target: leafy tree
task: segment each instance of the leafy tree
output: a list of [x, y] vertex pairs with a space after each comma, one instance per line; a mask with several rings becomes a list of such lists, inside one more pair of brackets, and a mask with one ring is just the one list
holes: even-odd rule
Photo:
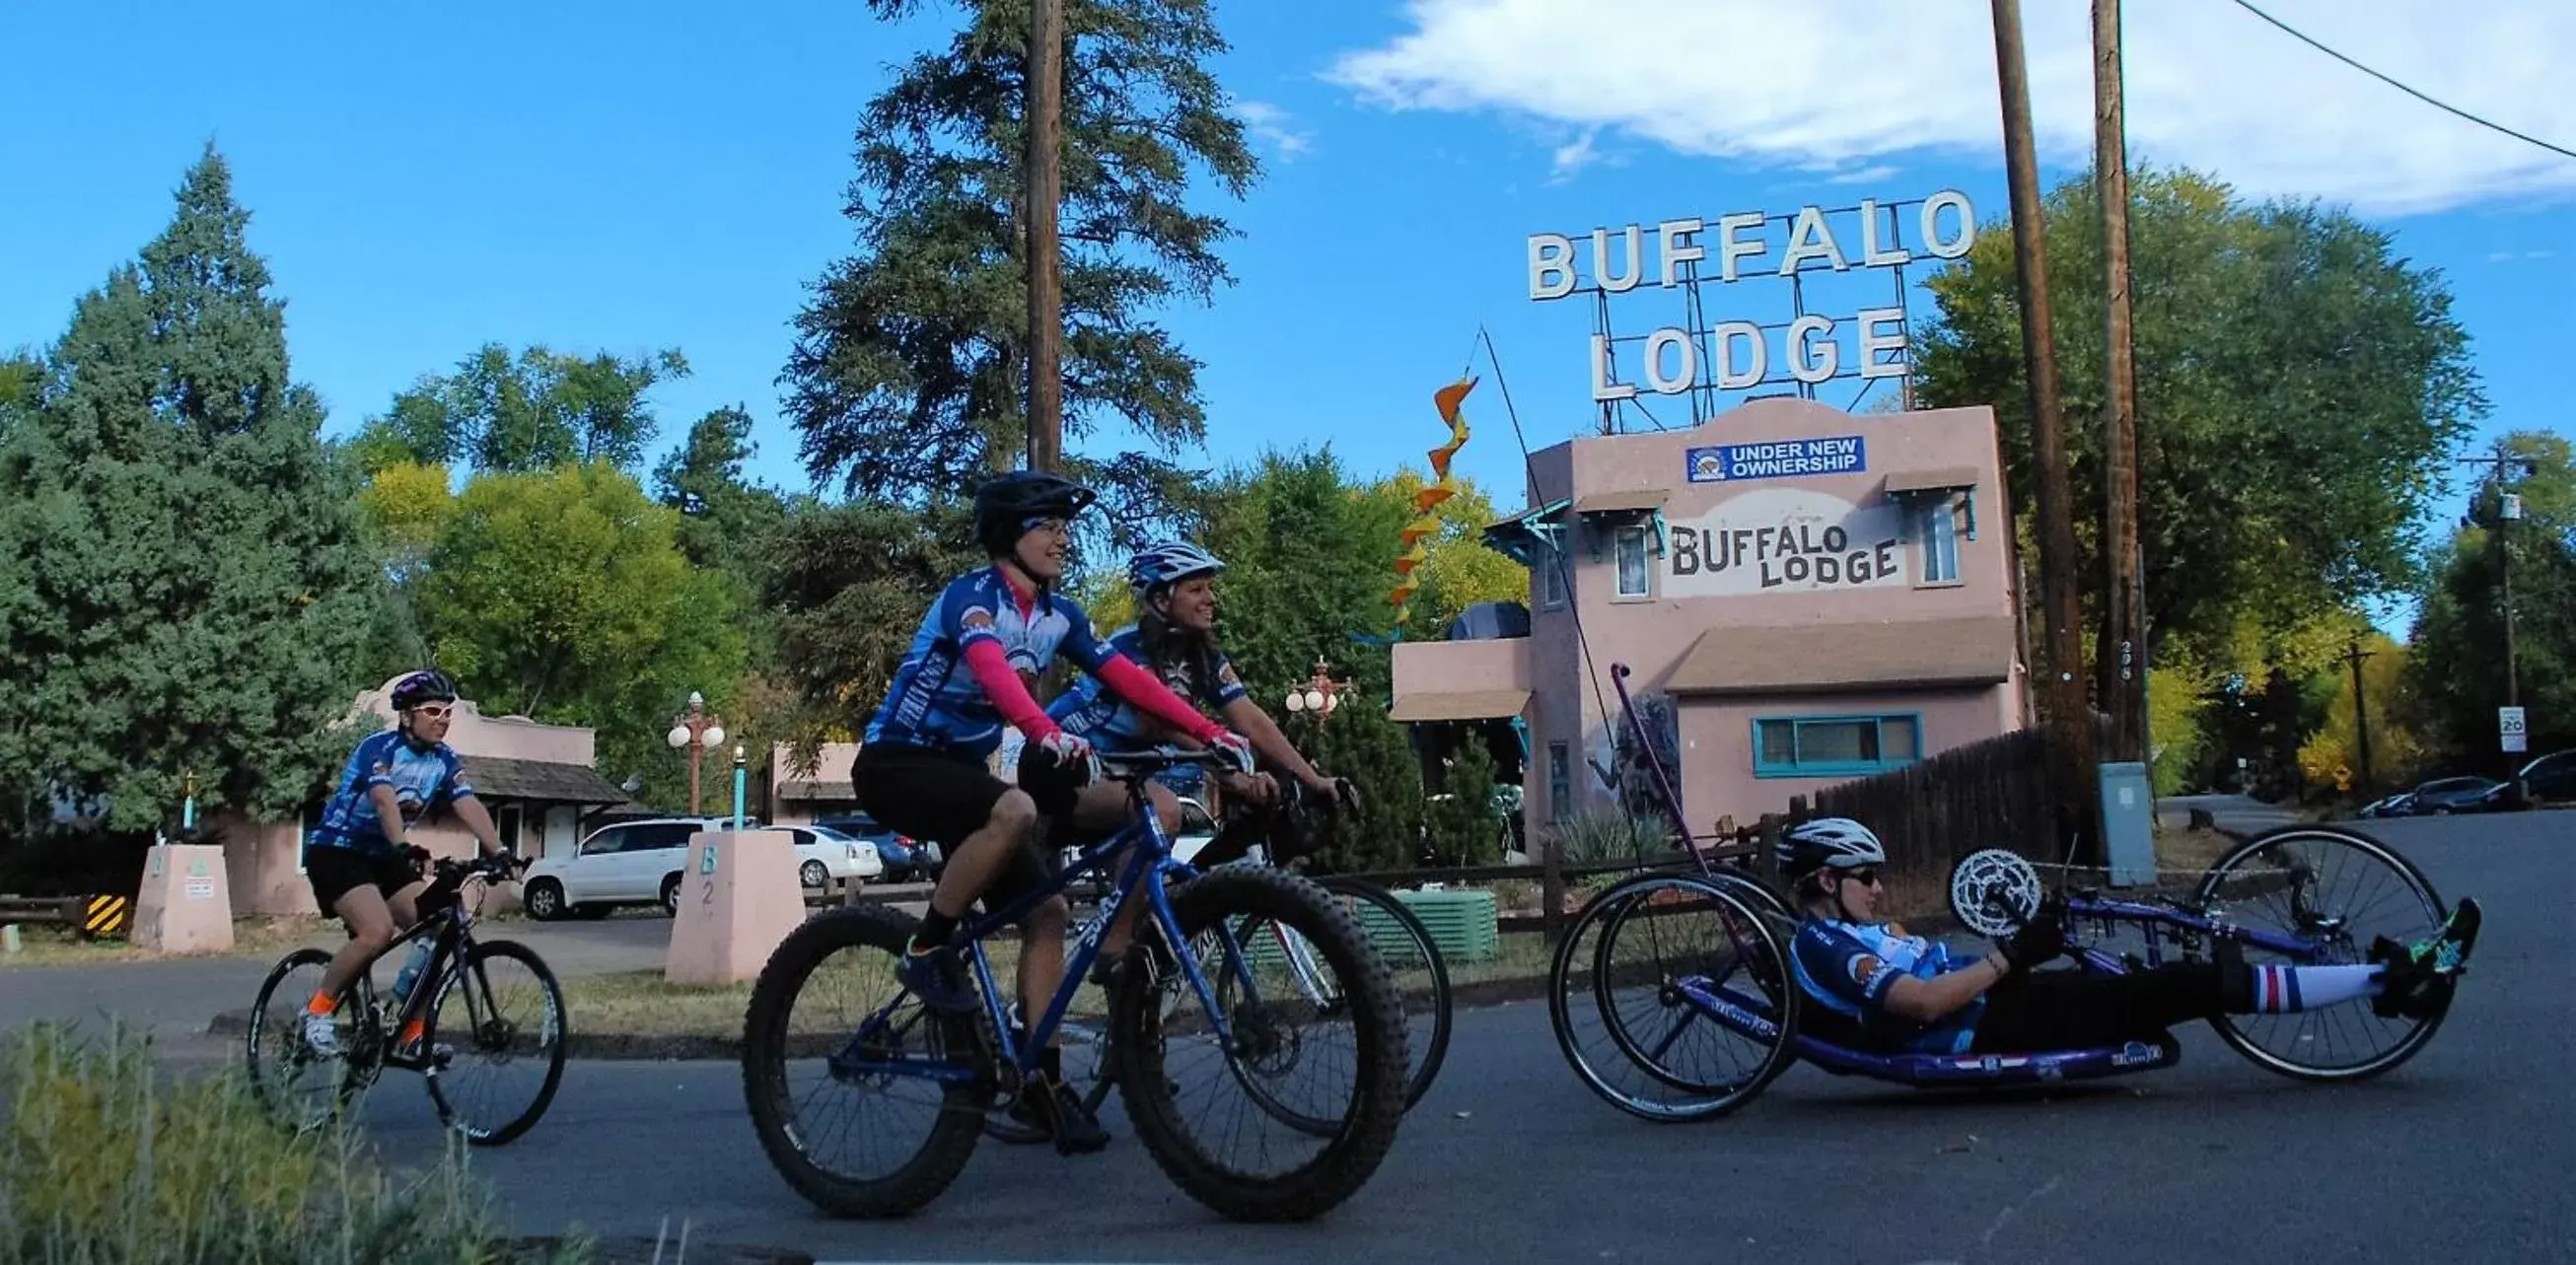
[[945, 583], [982, 562], [965, 507], [945, 502], [922, 514], [879, 505], [850, 503], [806, 508], [788, 517], [765, 546], [763, 604], [778, 614], [778, 677], [799, 701], [797, 727], [805, 737], [850, 736], [860, 729], [881, 698], [930, 601]]
[[[964, 25], [944, 47], [914, 57], [863, 112], [846, 212], [857, 228], [857, 253], [828, 267], [797, 321], [798, 339], [783, 376], [809, 473], [863, 499], [919, 505], [960, 494], [987, 471], [1012, 465], [1025, 440], [1026, 268], [1021, 178], [1027, 7], [1013, 0], [963, 0]], [[1063, 87], [1063, 368], [1066, 429], [1077, 438], [1116, 418], [1164, 453], [1203, 438], [1205, 421], [1193, 359], [1146, 313], [1173, 299], [1207, 300], [1229, 276], [1215, 249], [1234, 232], [1223, 219], [1189, 209], [1187, 195], [1200, 180], [1240, 198], [1258, 169], [1206, 63], [1226, 50], [1205, 0], [1067, 0]], [[1120, 495], [1122, 521], [1153, 515], [1182, 473], [1141, 450], [1084, 471]], [[900, 20], [920, 10], [919, 0], [869, 0], [879, 17]]]
[[347, 738], [333, 733], [360, 685], [352, 671], [383, 590], [354, 506], [355, 478], [317, 439], [324, 412], [313, 392], [291, 382], [281, 302], [267, 295], [271, 274], [245, 240], [249, 215], [233, 201], [226, 163], [210, 148], [183, 180], [170, 227], [81, 301], [31, 400], [21, 385], [0, 457], [0, 681], [0, 790], [12, 812], [38, 812], [48, 797], [108, 798], [114, 829], [148, 829], [176, 799], [182, 770], [193, 772], [203, 801], [266, 814], [284, 811], [314, 790]]
[[738, 406], [712, 410], [693, 424], [684, 442], [665, 457], [653, 474], [657, 500], [681, 514], [678, 543], [693, 564], [753, 581], [749, 561], [759, 555], [769, 533], [779, 529], [788, 507], [780, 493], [746, 479], [743, 466], [758, 450], [750, 438], [754, 419]]
[[2372, 656], [2362, 661], [2362, 687], [2367, 704], [2370, 759], [2367, 782], [2358, 738], [2357, 713], [2348, 666], [2340, 665], [2321, 674], [2318, 691], [2332, 690], [2323, 723], [2299, 751], [2301, 772], [2312, 785], [2335, 786], [2345, 773], [2356, 791], [2367, 794], [2374, 788], [2407, 785], [2427, 753], [2411, 721], [2423, 711], [2412, 694], [2412, 675], [2407, 669], [2407, 648], [2376, 632], [2359, 639], [2361, 649]]
[[[2241, 619], [2276, 627], [2411, 585], [2421, 523], [2451, 451], [2486, 408], [2441, 276], [2398, 257], [2390, 235], [2340, 212], [2302, 204], [2244, 205], [2224, 186], [2185, 170], [2137, 172], [2130, 220], [2139, 419], [2141, 535], [2152, 659], [2175, 639], [2207, 646], [2235, 636]], [[1918, 397], [1926, 406], [1991, 404], [1997, 413], [2016, 515], [2028, 520], [2033, 485], [2011, 238], [1999, 223], [1929, 283], [1940, 312], [1919, 340]], [[2047, 199], [2046, 236], [2083, 574], [2100, 575], [2102, 348], [2100, 220], [2089, 174], [2062, 183]]]
[[1405, 518], [1405, 508], [1352, 482], [1328, 448], [1289, 455], [1269, 453], [1257, 463], [1213, 481], [1203, 492], [1201, 543], [1229, 563], [1221, 592], [1221, 625], [1228, 654], [1261, 697], [1270, 698], [1308, 677], [1318, 656], [1344, 672], [1382, 708], [1389, 693], [1390, 670], [1388, 654], [1357, 639], [1391, 632], [1394, 610], [1387, 600], [1394, 543]]
[[2522, 504], [2522, 520], [2503, 523], [2500, 487], [2490, 481], [2478, 487], [2465, 524], [2433, 556], [2409, 655], [2413, 687], [2421, 702], [2428, 738], [2467, 767], [2496, 772], [2522, 761], [2499, 753], [2495, 710], [2506, 700], [2503, 550], [2510, 549], [2515, 619], [2515, 667], [2533, 755], [2576, 744], [2576, 461], [2565, 436], [2544, 432], [2518, 432], [2503, 439], [2501, 450], [2518, 465], [2508, 477]]
[[538, 471], [578, 462], [603, 462], [630, 470], [637, 466], [658, 425], [646, 397], [657, 383], [688, 376], [688, 364], [676, 349], [630, 358], [601, 353], [582, 358], [533, 345], [514, 356], [500, 344], [488, 344], [460, 361], [452, 375], [424, 377], [396, 396], [386, 414], [370, 420], [351, 445], [369, 473], [403, 461], [499, 473]]
[[658, 802], [673, 802], [686, 774], [662, 744], [662, 735], [689, 692], [700, 691], [721, 710], [745, 677], [745, 644], [719, 575], [691, 566], [677, 546], [678, 514], [647, 499], [634, 479], [604, 462], [534, 473], [480, 475], [469, 482], [446, 517], [419, 584], [419, 611], [440, 663], [487, 712], [592, 726], [598, 733], [600, 770], [612, 778], [640, 772]]

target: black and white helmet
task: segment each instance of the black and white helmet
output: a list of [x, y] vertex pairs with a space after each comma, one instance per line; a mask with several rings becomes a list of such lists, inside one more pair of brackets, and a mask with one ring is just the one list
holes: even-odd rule
[[1885, 864], [1884, 846], [1873, 832], [1857, 821], [1838, 817], [1813, 819], [1787, 828], [1777, 846], [1776, 855], [1782, 874], [1798, 879], [1823, 868], [1850, 870]]

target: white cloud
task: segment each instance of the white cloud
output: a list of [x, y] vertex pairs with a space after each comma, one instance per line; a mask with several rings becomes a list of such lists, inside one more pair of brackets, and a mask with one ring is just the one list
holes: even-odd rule
[[1829, 177], [1828, 183], [1839, 184], [1874, 184], [1886, 181], [1899, 174], [1901, 169], [1893, 165], [1877, 164], [1843, 172]]
[[[1896, 155], [1953, 157], [2000, 167], [2000, 126], [1989, 3], [1979, 0], [1583, 0], [1407, 0], [1412, 30], [1380, 47], [1344, 54], [1326, 77], [1388, 108], [1507, 112], [1580, 128], [1604, 128], [1686, 153], [1851, 177]], [[2576, 164], [2421, 104], [2283, 34], [2227, 0], [2155, 0], [2126, 6], [2126, 112], [2132, 161], [2190, 164], [2255, 195], [2314, 196], [2389, 215], [2431, 212], [2476, 202], [2576, 196]], [[2576, 144], [2576, 94], [2565, 90], [2567, 61], [2576, 54], [2576, 4], [2565, 0], [2491, 0], [2475, 5], [2436, 5], [2414, 0], [2267, 0], [2265, 10], [2338, 50], [2444, 101], [2560, 144]], [[2044, 162], [2088, 163], [2092, 142], [2089, 5], [2048, 0], [2023, 6], [2036, 132]]]
[[2494, 251], [2486, 254], [2486, 261], [2492, 263], [2504, 263], [2538, 261], [2544, 261], [2556, 257], [2557, 251], [2550, 249], [2536, 249], [2523, 251], [2507, 250]]
[[1235, 112], [1256, 140], [1271, 147], [1285, 163], [1311, 151], [1313, 136], [1311, 132], [1291, 127], [1291, 116], [1282, 108], [1265, 102], [1242, 100], [1235, 103]]
[[1587, 128], [1579, 136], [1552, 149], [1551, 183], [1562, 183], [1570, 179], [1598, 157], [1595, 144], [1599, 128]]

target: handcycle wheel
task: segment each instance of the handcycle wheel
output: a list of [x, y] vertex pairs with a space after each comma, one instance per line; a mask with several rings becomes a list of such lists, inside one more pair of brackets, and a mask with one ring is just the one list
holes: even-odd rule
[[[2195, 904], [2233, 926], [2308, 941], [2314, 948], [2296, 955], [2245, 944], [2249, 964], [2312, 965], [2361, 964], [2377, 935], [2405, 945], [2437, 933], [2449, 914], [2430, 882], [2412, 863], [2372, 837], [2341, 827], [2290, 826], [2256, 836], [2234, 846], [2206, 871], [2195, 893]], [[2314, 1081], [2360, 1081], [2404, 1064], [2429, 1041], [2447, 1013], [2448, 1005], [2423, 1019], [2378, 1016], [2362, 1003], [2285, 1014], [2223, 1015], [2211, 1021], [2222, 1039], [2250, 1061], [2283, 1075]]]
[[1648, 874], [1625, 880], [1594, 899], [1560, 944], [1551, 972], [1550, 1014], [1559, 1047], [1584, 1084], [1620, 1110], [1661, 1123], [1714, 1118], [1748, 1102], [1792, 1062], [1799, 993], [1791, 979], [1786, 948], [1764, 903], [1741, 882], [1696, 875]]
[[[334, 955], [314, 947], [289, 954], [274, 966], [258, 991], [246, 1027], [244, 1049], [252, 1092], [265, 1111], [300, 1132], [329, 1124], [363, 1087], [363, 1078], [350, 1074], [350, 1060], [314, 1054], [303, 1038], [302, 1021], [309, 999], [317, 992]], [[345, 998], [336, 1019], [345, 1052], [355, 1052], [361, 1043], [356, 1030], [365, 1027], [358, 1009]]]
[[1332, 877], [1319, 880], [1326, 890], [1347, 903], [1387, 963], [1399, 991], [1407, 1025], [1407, 1043], [1411, 1065], [1406, 1096], [1407, 1109], [1420, 1102], [1440, 1073], [1450, 1039], [1453, 1016], [1451, 988], [1445, 961], [1427, 927], [1396, 895], [1381, 886], [1349, 877]]
[[[982, 1119], [994, 1093], [988, 1058], [971, 1015], [940, 1015], [903, 990], [893, 973], [912, 931], [912, 919], [864, 905], [826, 912], [806, 921], [775, 949], [756, 982], [746, 1014], [742, 1063], [745, 1097], [756, 1135], [773, 1165], [795, 1190], [818, 1207], [837, 1216], [880, 1218], [907, 1215], [936, 1198], [959, 1174], [980, 1138]], [[921, 1071], [975, 1067], [979, 1075], [947, 1082], [883, 1069], [900, 1062], [918, 1064]], [[871, 1125], [897, 1124], [912, 1120], [915, 1140], [873, 1146]], [[861, 1104], [843, 1101], [868, 1094], [885, 1100]]]
[[[501, 1146], [523, 1135], [544, 1115], [559, 1087], [566, 1059], [566, 1009], [560, 986], [542, 959], [525, 945], [507, 941], [474, 943], [469, 958], [446, 971], [424, 1026], [423, 1047], [441, 1060], [437, 1074], [427, 1077], [428, 1090], [442, 1120], [474, 1145]], [[484, 1063], [496, 1088], [477, 1093], [482, 1078], [463, 1072], [468, 1059]], [[516, 1094], [497, 1086], [513, 1080], [533, 1083]]]
[[[1263, 867], [1228, 866], [1192, 881], [1173, 901], [1181, 937], [1216, 1002], [1213, 1010], [1184, 982], [1177, 1007], [1164, 1007], [1159, 989], [1121, 988], [1112, 998], [1110, 1051], [1131, 1125], [1144, 1148], [1183, 1193], [1231, 1220], [1274, 1222], [1310, 1220], [1340, 1204], [1369, 1180], [1391, 1146], [1403, 1116], [1408, 1070], [1405, 1023], [1393, 980], [1356, 920], [1319, 886], [1302, 877]], [[1257, 951], [1274, 926], [1291, 942], [1305, 945], [1326, 983], [1323, 1003], [1284, 975], [1285, 953]], [[1340, 1073], [1340, 1084], [1314, 1093], [1295, 1093], [1283, 1082], [1305, 1069]], [[1300, 1117], [1338, 1122], [1328, 1136], [1319, 1137], [1279, 1119], [1278, 1106], [1293, 1101]], [[1202, 1101], [1222, 1120], [1204, 1132], [1184, 1117]], [[1217, 1101], [1258, 1083], [1228, 1111]]]

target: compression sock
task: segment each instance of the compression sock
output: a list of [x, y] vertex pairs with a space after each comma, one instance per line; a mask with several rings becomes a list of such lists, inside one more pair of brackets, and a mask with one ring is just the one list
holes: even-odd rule
[[2377, 996], [2381, 990], [2381, 965], [2310, 966], [2306, 967], [2268, 965], [2250, 968], [2251, 986], [2250, 1004], [2243, 1013], [2285, 1013], [2301, 1011]]
[[326, 1017], [336, 1014], [337, 1007], [336, 998], [325, 992], [318, 991], [308, 1002], [307, 1014]]
[[943, 914], [934, 907], [926, 909], [907, 950], [915, 956], [926, 954], [944, 946], [956, 930], [957, 920], [956, 916]]

